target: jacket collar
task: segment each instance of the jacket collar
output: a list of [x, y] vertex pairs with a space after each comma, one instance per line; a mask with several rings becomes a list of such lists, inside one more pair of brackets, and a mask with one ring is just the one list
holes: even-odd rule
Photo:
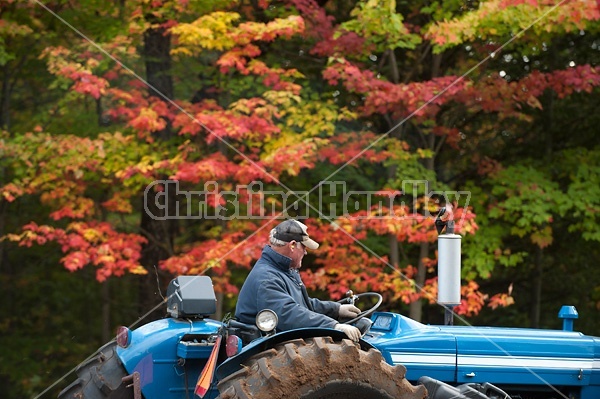
[[273, 265], [279, 269], [283, 271], [289, 271], [290, 269], [292, 259], [286, 256], [280, 254], [272, 249], [270, 245], [266, 245], [263, 250], [262, 255], [269, 263]]

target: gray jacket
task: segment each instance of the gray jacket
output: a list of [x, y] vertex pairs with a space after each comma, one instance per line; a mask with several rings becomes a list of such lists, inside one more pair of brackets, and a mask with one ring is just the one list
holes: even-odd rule
[[291, 259], [278, 253], [267, 245], [263, 250], [261, 257], [254, 266], [243, 285], [238, 298], [235, 314], [236, 319], [244, 323], [255, 325], [256, 314], [262, 309], [271, 309], [277, 314], [279, 321], [277, 331], [283, 331], [306, 327], [319, 327], [334, 328], [339, 314], [340, 304], [332, 301], [322, 301], [308, 296], [299, 274], [297, 270], [290, 270]]

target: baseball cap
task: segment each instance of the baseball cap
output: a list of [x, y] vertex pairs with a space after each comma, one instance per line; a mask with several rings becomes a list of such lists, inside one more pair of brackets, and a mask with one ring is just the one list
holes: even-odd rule
[[279, 224], [275, 229], [274, 238], [286, 242], [290, 242], [293, 240], [302, 244], [310, 249], [317, 249], [320, 244], [309, 238], [306, 225], [293, 219], [289, 219]]

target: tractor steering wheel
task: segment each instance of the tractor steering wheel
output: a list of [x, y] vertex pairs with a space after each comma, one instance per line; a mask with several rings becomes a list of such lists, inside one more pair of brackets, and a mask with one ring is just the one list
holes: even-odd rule
[[364, 317], [368, 317], [377, 310], [381, 304], [383, 299], [379, 293], [371, 292], [365, 292], [367, 293], [362, 293], [355, 295], [351, 295], [350, 297], [344, 298], [336, 302], [343, 304], [348, 303], [356, 304], [354, 302], [359, 300], [364, 297], [376, 297], [378, 302], [374, 305], [369, 309], [361, 312], [354, 318], [350, 320], [343, 322], [343, 324], [351, 324], [355, 322]]

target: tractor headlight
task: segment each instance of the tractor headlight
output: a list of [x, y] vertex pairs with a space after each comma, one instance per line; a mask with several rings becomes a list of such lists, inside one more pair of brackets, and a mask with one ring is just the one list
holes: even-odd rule
[[126, 348], [130, 345], [132, 336], [132, 334], [129, 328], [125, 326], [120, 326], [117, 330], [116, 341], [118, 345], [122, 348]]
[[269, 332], [274, 330], [277, 326], [278, 322], [278, 318], [275, 312], [269, 309], [264, 309], [259, 312], [256, 317], [256, 324], [259, 329], [264, 332]]

